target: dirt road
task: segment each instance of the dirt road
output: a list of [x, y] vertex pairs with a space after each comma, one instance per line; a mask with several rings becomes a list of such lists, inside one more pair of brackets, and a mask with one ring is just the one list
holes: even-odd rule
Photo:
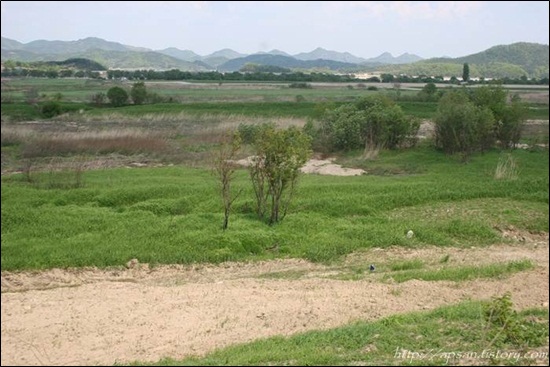
[[[228, 263], [217, 266], [163, 266], [150, 269], [144, 264], [132, 269], [107, 269], [52, 270], [34, 273], [2, 273], [1, 318], [1, 365], [73, 365], [108, 364], [133, 360], [154, 361], [167, 356], [179, 358], [192, 354], [202, 354], [224, 346], [274, 335], [288, 335], [314, 329], [323, 329], [343, 325], [358, 319], [373, 320], [393, 314], [418, 310], [427, 310], [468, 299], [485, 299], [510, 291], [516, 308], [548, 307], [549, 269], [548, 235], [532, 237], [515, 245], [502, 245], [484, 248], [375, 249], [349, 256], [342, 265], [326, 266], [299, 260], [284, 260], [255, 263]], [[348, 267], [371, 263], [382, 264], [397, 260], [419, 258], [431, 266], [437, 266], [445, 255], [449, 255], [449, 263], [456, 266], [525, 259], [531, 259], [537, 268], [505, 278], [462, 282], [430, 282], [415, 280], [397, 284], [384, 278], [381, 272], [366, 273], [361, 280], [339, 280]]]

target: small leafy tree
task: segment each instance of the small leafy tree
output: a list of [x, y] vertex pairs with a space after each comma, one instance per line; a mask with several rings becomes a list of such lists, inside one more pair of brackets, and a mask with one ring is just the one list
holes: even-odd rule
[[421, 91], [418, 92], [418, 97], [422, 100], [429, 101], [433, 101], [437, 99], [437, 87], [433, 82], [429, 82], [423, 87]]
[[230, 214], [232, 205], [241, 192], [240, 190], [236, 195], [232, 195], [231, 185], [235, 171], [237, 167], [234, 161], [241, 146], [241, 139], [238, 131], [233, 133], [225, 132], [223, 136], [219, 147], [214, 156], [213, 165], [215, 173], [220, 183], [220, 191], [222, 198], [224, 209], [224, 221], [222, 227], [223, 231], [228, 228]]
[[106, 97], [105, 93], [101, 92], [99, 92], [94, 94], [90, 97], [92, 103], [97, 106], [100, 106], [105, 103]]
[[419, 122], [406, 116], [398, 105], [388, 98], [383, 96], [369, 96], [353, 104], [347, 104], [326, 112], [323, 119], [322, 132], [335, 150], [350, 150], [364, 147], [365, 152], [386, 147], [394, 150], [409, 138], [416, 136], [419, 126]]
[[59, 102], [52, 101], [48, 101], [43, 104], [40, 110], [42, 115], [47, 118], [51, 118], [61, 114], [62, 112], [62, 107]]
[[127, 91], [122, 88], [117, 86], [109, 89], [107, 93], [107, 97], [112, 105], [115, 107], [119, 107], [125, 105], [127, 102], [129, 97]]
[[256, 197], [257, 211], [260, 218], [264, 218], [268, 210], [270, 214], [268, 222], [271, 225], [280, 221], [285, 217], [290, 203], [295, 192], [300, 169], [310, 157], [311, 153], [309, 137], [296, 127], [291, 127], [285, 130], [278, 130], [272, 125], [266, 124], [257, 134], [254, 145], [257, 152], [250, 168], [250, 175]]
[[463, 72], [462, 77], [463, 81], [467, 82], [469, 80], [470, 74], [470, 70], [469, 65], [468, 63], [464, 63], [463, 66]]
[[527, 110], [525, 104], [521, 102], [519, 96], [515, 95], [511, 98], [511, 103], [507, 106], [506, 111], [502, 119], [497, 121], [495, 131], [497, 140], [498, 140], [502, 148], [513, 148], [519, 141], [521, 137], [521, 132], [526, 118]]
[[147, 99], [147, 91], [144, 82], [136, 82], [138, 83], [134, 83], [131, 89], [130, 93], [132, 100], [134, 104], [139, 105], [143, 104]]
[[59, 93], [55, 93], [52, 97], [52, 100], [56, 102], [60, 102], [62, 101], [64, 97], [62, 93], [58, 92]]
[[437, 114], [435, 118], [435, 130], [436, 146], [449, 154], [461, 153], [464, 161], [466, 161], [474, 151], [484, 149], [490, 145], [494, 123], [493, 115], [488, 108], [477, 106], [470, 101], [466, 93], [460, 92], [452, 92], [444, 95], [440, 101]]
[[508, 103], [508, 92], [503, 89], [502, 86], [484, 86], [475, 89], [470, 96], [471, 100], [477, 106], [490, 108], [495, 120], [494, 136], [503, 148], [512, 148], [520, 141], [522, 127], [525, 121], [526, 115], [526, 107], [520, 100], [519, 96], [515, 95], [510, 98], [510, 103]]

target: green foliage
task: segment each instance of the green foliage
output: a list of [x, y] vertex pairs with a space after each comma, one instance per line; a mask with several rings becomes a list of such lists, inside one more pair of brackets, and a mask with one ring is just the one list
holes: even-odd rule
[[477, 106], [469, 100], [467, 94], [460, 92], [451, 92], [444, 95], [439, 102], [438, 112], [435, 119], [435, 142], [436, 146], [449, 154], [458, 153], [462, 154], [463, 160], [467, 160], [474, 151], [486, 149], [490, 146], [494, 124], [494, 117], [490, 110], [486, 107]]
[[250, 168], [250, 174], [256, 198], [258, 216], [262, 219], [266, 213], [270, 211], [269, 224], [277, 223], [285, 217], [290, 203], [295, 192], [298, 176], [301, 168], [309, 158], [311, 154], [309, 137], [296, 127], [291, 127], [285, 130], [277, 130], [271, 125], [264, 125], [256, 136], [254, 144], [256, 153]]
[[393, 82], [395, 78], [393, 74], [386, 73], [382, 73], [380, 77], [382, 83], [388, 83]]
[[265, 129], [268, 124], [270, 128], [275, 128], [275, 125], [271, 123], [254, 124], [240, 123], [237, 129], [239, 134], [240, 138], [244, 144], [253, 144], [255, 141], [258, 134], [261, 130]]
[[63, 111], [62, 107], [60, 103], [55, 101], [48, 101], [43, 104], [40, 109], [41, 111], [42, 116], [46, 118], [51, 118], [61, 114]]
[[99, 106], [103, 105], [104, 104], [107, 97], [105, 93], [101, 92], [100, 92], [93, 94], [91, 97], [91, 101], [94, 105]]
[[238, 71], [245, 73], [290, 73], [291, 69], [283, 67], [272, 65], [259, 64], [251, 63], [247, 63]]
[[313, 88], [311, 84], [303, 82], [294, 82], [289, 85], [289, 88], [304, 89], [311, 89]]
[[129, 96], [127, 92], [123, 88], [119, 87], [113, 87], [108, 90], [107, 95], [108, 99], [109, 99], [111, 104], [115, 107], [119, 107], [124, 105], [127, 103]]
[[133, 84], [132, 89], [131, 87], [130, 95], [134, 104], [136, 105], [140, 105], [144, 103], [146, 101], [147, 97], [147, 90], [144, 82], [138, 82]]
[[527, 110], [525, 106], [517, 95], [512, 96], [510, 103], [508, 103], [508, 92], [503, 89], [502, 86], [482, 86], [471, 91], [470, 96], [471, 101], [478, 107], [487, 108], [491, 111], [495, 121], [494, 132], [494, 139], [498, 140], [500, 144], [503, 148], [513, 148], [519, 141], [521, 137], [521, 130], [526, 118]]
[[[434, 151], [431, 147], [422, 145], [413, 149], [382, 152], [376, 162], [360, 160], [366, 169], [387, 171], [389, 175], [365, 175], [357, 177], [338, 177], [315, 175], [300, 175], [299, 194], [294, 196], [287, 218], [278, 225], [269, 227], [258, 222], [255, 212], [254, 194], [247, 170], [236, 170], [234, 187], [245, 188], [232, 207], [230, 231], [225, 234], [219, 229], [223, 219], [216, 185], [209, 170], [178, 166], [152, 168], [95, 170], [83, 171], [84, 188], [47, 190], [27, 184], [24, 175], [2, 175], [1, 270], [47, 269], [59, 267], [92, 266], [102, 267], [122, 265], [135, 256], [142, 262], [164, 264], [235, 260], [249, 261], [279, 257], [304, 258], [314, 261], [329, 262], [358, 249], [395, 246], [453, 246], [466, 247], [502, 243], [502, 235], [493, 228], [512, 226], [519, 231], [544, 232], [548, 230], [549, 153], [516, 150], [511, 153], [523, 170], [517, 180], [494, 180], [493, 176], [500, 154], [494, 150], [474, 158], [466, 165], [456, 165], [456, 159]], [[49, 183], [48, 173], [38, 172], [33, 164], [32, 180]], [[278, 242], [280, 251], [276, 254], [264, 249]], [[415, 237], [408, 241], [405, 234], [408, 229], [414, 229]]]
[[516, 347], [524, 348], [537, 346], [544, 342], [547, 338], [547, 333], [539, 329], [529, 327], [533, 321], [524, 321], [518, 312], [513, 309], [513, 304], [511, 299], [511, 295], [509, 292], [500, 297], [494, 296], [491, 302], [485, 305], [484, 310], [486, 336], [490, 339], [489, 345], [499, 347], [510, 344]]
[[524, 70], [524, 75], [528, 73], [533, 77], [540, 77], [541, 74], [537, 73], [537, 68], [546, 65], [546, 76], [548, 76], [549, 55], [548, 50], [548, 45], [537, 44], [535, 43], [519, 42], [512, 44], [495, 46], [482, 52], [456, 59], [457, 62], [463, 62], [475, 64], [506, 63], [522, 67]]
[[224, 133], [218, 149], [214, 152], [213, 163], [214, 172], [218, 179], [220, 184], [220, 191], [224, 208], [224, 219], [222, 229], [226, 230], [228, 227], [232, 204], [241, 192], [234, 194], [231, 188], [237, 166], [234, 161], [241, 147], [242, 140], [238, 132], [230, 132], [228, 131]]
[[436, 101], [438, 98], [437, 87], [434, 82], [430, 82], [425, 85], [422, 89], [422, 90], [418, 92], [418, 98], [423, 101]]
[[385, 147], [394, 149], [405, 143], [407, 139], [415, 136], [419, 126], [418, 122], [406, 116], [398, 105], [385, 96], [368, 96], [353, 104], [346, 104], [326, 112], [323, 118], [322, 132], [327, 138], [332, 148], [336, 150], [351, 150], [363, 147], [367, 150], [375, 148]]
[[529, 43], [516, 43], [509, 45], [496, 46], [479, 53], [459, 58], [436, 58], [403, 65], [390, 65], [379, 68], [382, 72], [390, 72], [396, 75], [402, 74], [411, 75], [441, 75], [458, 77], [463, 74], [465, 62], [469, 68], [469, 78], [513, 78], [518, 79], [523, 76], [540, 79], [548, 76], [549, 70], [549, 60], [548, 45]]
[[356, 106], [352, 104], [345, 104], [335, 109], [326, 111], [322, 120], [322, 131], [323, 135], [327, 136], [330, 146], [330, 150], [346, 150], [359, 149], [365, 145], [365, 141], [361, 134], [361, 130], [362, 124], [365, 120], [365, 113], [358, 110]]
[[522, 129], [526, 119], [527, 113], [527, 108], [524, 103], [522, 103], [517, 95], [516, 95], [511, 98], [511, 103], [506, 106], [505, 113], [500, 120], [497, 120], [496, 125], [496, 137], [503, 148], [513, 148], [520, 141]]
[[465, 63], [463, 64], [462, 79], [465, 83], [466, 82], [469, 80], [470, 76], [470, 69], [468, 63]]

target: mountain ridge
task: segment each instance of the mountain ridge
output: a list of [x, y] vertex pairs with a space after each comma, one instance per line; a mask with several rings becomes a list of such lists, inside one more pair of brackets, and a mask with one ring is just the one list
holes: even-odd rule
[[173, 47], [157, 50], [126, 45], [94, 37], [89, 37], [73, 41], [58, 41], [36, 40], [25, 44], [2, 36], [2, 60], [25, 61], [59, 61], [71, 58], [88, 58], [111, 68], [179, 69], [183, 71], [204, 71], [209, 70], [232, 71], [239, 70], [247, 64], [257, 64], [284, 68], [314, 70], [328, 70], [350, 72], [387, 72], [395, 74], [404, 73], [411, 75], [456, 75], [464, 63], [470, 63], [471, 73], [486, 77], [548, 77], [548, 45], [525, 42], [494, 46], [484, 51], [456, 58], [437, 58], [423, 59], [415, 54], [405, 53], [395, 57], [390, 52], [385, 52], [375, 57], [366, 59], [346, 52], [333, 51], [318, 47], [311, 51], [291, 55], [278, 49], [248, 55], [226, 48], [207, 55], [200, 55], [191, 50], [183, 50]]
[[[303, 52], [298, 54], [292, 55], [284, 51], [275, 49], [267, 52], [258, 52], [250, 54], [245, 54], [226, 48], [214, 52], [206, 55], [201, 55], [187, 49], [183, 50], [175, 47], [170, 47], [158, 50], [153, 50], [148, 48], [125, 45], [117, 42], [108, 41], [95, 37], [89, 37], [73, 41], [60, 41], [36, 40], [25, 44], [8, 38], [2, 37], [2, 49], [10, 51], [14, 50], [31, 52], [41, 54], [57, 54], [81, 52], [85, 52], [93, 49], [102, 49], [108, 51], [122, 51], [155, 52], [189, 62], [202, 61], [208, 64], [207, 59], [217, 59], [216, 65], [221, 65], [219, 58], [226, 58], [225, 62], [237, 58], [245, 57], [258, 54], [267, 54], [291, 57], [304, 61], [310, 61], [319, 59], [358, 64], [362, 63], [375, 62], [380, 56], [367, 59], [353, 55], [348, 52], [341, 52], [329, 50], [319, 47], [309, 52]], [[392, 59], [387, 61], [390, 63], [399, 63], [399, 58], [394, 58], [389, 54]], [[422, 59], [421, 57], [414, 55], [414, 61]], [[400, 60], [403, 62], [411, 62], [407, 60]]]

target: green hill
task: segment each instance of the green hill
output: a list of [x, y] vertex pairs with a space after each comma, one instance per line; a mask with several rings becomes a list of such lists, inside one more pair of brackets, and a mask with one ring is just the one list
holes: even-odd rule
[[38, 54], [22, 50], [6, 50], [2, 49], [2, 60], [9, 60], [30, 62], [43, 61], [63, 61], [69, 59], [82, 58], [92, 60], [108, 68], [115, 69], [155, 69], [159, 70], [172, 69], [179, 69], [183, 71], [198, 71], [207, 70], [208, 68], [199, 64], [185, 61], [166, 55], [155, 52], [117, 51], [112, 51], [96, 49], [80, 52], [64, 54]]
[[2, 37], [2, 49], [14, 49], [27, 51], [39, 54], [65, 54], [83, 52], [94, 49], [99, 49], [111, 51], [151, 51], [150, 49], [125, 45], [115, 42], [107, 41], [100, 38], [90, 37], [73, 41], [60, 41], [38, 40], [24, 44], [17, 41]]
[[3, 37], [1, 37], [1, 46], [2, 50], [14, 50], [21, 49], [23, 45], [22, 43], [15, 40], [10, 39]]
[[249, 63], [263, 65], [267, 65], [290, 69], [302, 69], [325, 68], [332, 70], [351, 68], [356, 67], [358, 64], [354, 64], [322, 59], [314, 60], [300, 60], [290, 57], [280, 55], [264, 54], [254, 54], [246, 57], [229, 60], [229, 61], [219, 66], [219, 70], [226, 71], [237, 71], [239, 70]]
[[49, 61], [45, 62], [46, 64], [53, 65], [61, 66], [65, 68], [69, 68], [81, 70], [89, 70], [94, 71], [107, 70], [104, 66], [94, 61], [88, 59], [82, 58], [71, 58], [73, 59], [68, 59], [64, 61]]
[[549, 71], [549, 46], [541, 44], [533, 43], [520, 42], [512, 44], [495, 46], [484, 51], [474, 54], [462, 57], [449, 59], [441, 58], [427, 60], [423, 61], [430, 64], [437, 63], [461, 64], [467, 63], [471, 66], [476, 65], [479, 72], [483, 73], [485, 77], [496, 77], [500, 76], [520, 77], [524, 75], [535, 78], [548, 77]]

